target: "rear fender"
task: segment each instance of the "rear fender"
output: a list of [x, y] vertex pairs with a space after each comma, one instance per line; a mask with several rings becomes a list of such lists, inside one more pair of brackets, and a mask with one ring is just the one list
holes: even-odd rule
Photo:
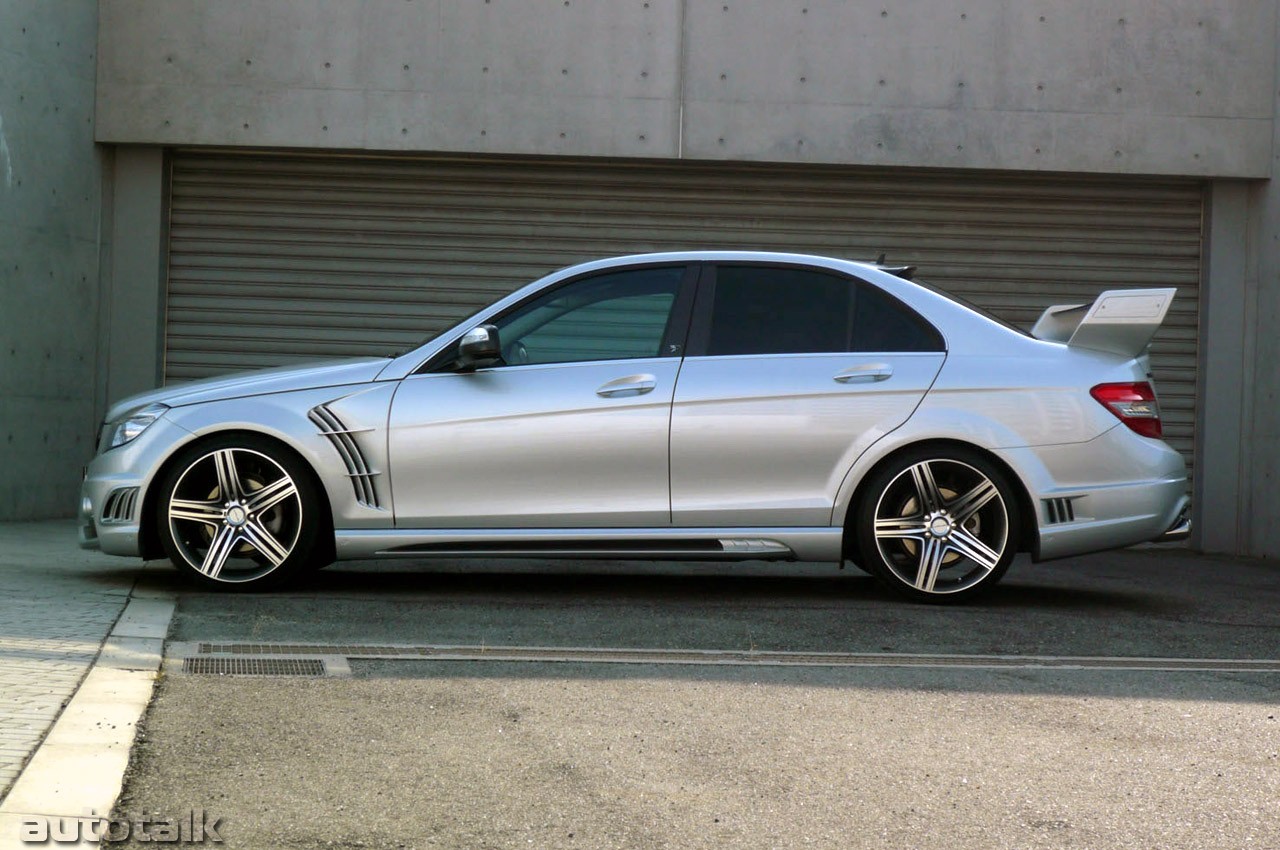
[[[937, 408], [926, 410], [922, 408], [905, 425], [885, 436], [862, 453], [847, 472], [838, 490], [831, 521], [832, 526], [843, 526], [860, 483], [875, 466], [894, 453], [910, 446], [927, 442], [954, 442], [992, 452], [1001, 446], [1026, 446], [1026, 441], [1010, 428], [995, 420], [962, 410]], [[1022, 478], [1019, 470], [1013, 470], [1018, 479]], [[1022, 487], [1026, 488], [1026, 481], [1018, 480]]]

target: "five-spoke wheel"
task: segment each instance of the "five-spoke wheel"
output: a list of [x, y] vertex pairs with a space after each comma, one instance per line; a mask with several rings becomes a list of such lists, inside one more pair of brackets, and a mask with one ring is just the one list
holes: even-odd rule
[[867, 566], [894, 589], [910, 597], [930, 601], [954, 601], [974, 595], [996, 584], [1007, 570], [1017, 550], [1018, 509], [1011, 487], [1000, 470], [980, 455], [959, 449], [914, 451], [900, 456], [871, 476], [856, 517], [859, 546]]
[[167, 552], [176, 565], [193, 573], [199, 581], [222, 588], [259, 589], [279, 584], [314, 557], [318, 535], [319, 510], [307, 471], [296, 458], [265, 440], [246, 435], [197, 444], [174, 463], [162, 486], [156, 523]]

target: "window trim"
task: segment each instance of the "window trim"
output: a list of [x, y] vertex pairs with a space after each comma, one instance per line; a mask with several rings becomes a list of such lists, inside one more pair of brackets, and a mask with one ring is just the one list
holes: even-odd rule
[[[649, 269], [684, 269], [659, 347], [660, 353], [654, 357], [633, 357], [598, 360], [565, 361], [561, 363], [523, 364], [504, 364], [486, 367], [474, 371], [484, 372], [496, 369], [517, 368], [528, 365], [550, 366], [630, 360], [649, 360], [684, 356], [698, 279], [700, 263], [695, 262], [666, 261], [614, 266], [585, 272], [569, 277], [536, 291], [500, 312], [482, 319], [470, 322], [435, 354], [410, 374], [415, 375], [445, 373], [456, 373], [457, 349], [462, 336], [477, 325], [495, 323], [535, 301], [551, 295], [562, 288], [590, 278]], [[671, 346], [677, 346], [675, 352], [666, 355]]]
[[[946, 353], [948, 349], [945, 335], [916, 309], [891, 292], [864, 278], [831, 268], [800, 263], [736, 261], [703, 262], [691, 317], [691, 326], [685, 351], [685, 357], [755, 357], [789, 355], [846, 354], [852, 355]], [[848, 281], [854, 290], [851, 300], [852, 310], [849, 321], [856, 317], [859, 286], [870, 287], [911, 316], [934, 336], [939, 347], [925, 351], [792, 352], [720, 355], [709, 355], [711, 321], [717, 284], [719, 266], [806, 271], [825, 274]]]

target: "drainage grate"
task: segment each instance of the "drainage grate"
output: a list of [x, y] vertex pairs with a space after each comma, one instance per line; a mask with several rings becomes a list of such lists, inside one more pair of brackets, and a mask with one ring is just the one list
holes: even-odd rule
[[199, 655], [319, 655], [353, 657], [376, 657], [408, 655], [413, 656], [429, 655], [435, 650], [434, 646], [343, 644], [286, 644], [264, 643], [215, 643], [203, 642], [198, 644], [197, 651]]
[[[1225, 659], [1197, 658], [982, 655], [887, 653], [641, 649], [577, 647], [416, 645], [222, 643], [204, 642], [190, 645], [198, 656], [184, 661], [184, 666], [195, 661], [213, 661], [273, 663], [273, 656], [325, 655], [327, 675], [347, 675], [335, 669], [348, 659], [383, 659], [491, 662], [560, 662], [681, 665], [868, 667], [979, 668], [1178, 671], [1197, 672], [1280, 672], [1280, 659]], [[289, 663], [304, 663], [310, 659], [294, 659]]]
[[326, 671], [324, 661], [317, 659], [217, 657], [197, 657], [183, 659], [182, 669], [184, 673], [200, 675], [278, 676], [324, 676]]

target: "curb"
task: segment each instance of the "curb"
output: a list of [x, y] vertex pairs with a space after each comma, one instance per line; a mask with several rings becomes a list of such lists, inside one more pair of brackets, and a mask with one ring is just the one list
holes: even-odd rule
[[[103, 645], [94, 664], [0, 805], [0, 850], [17, 850], [38, 845], [22, 841], [24, 821], [46, 823], [99, 817], [109, 818], [121, 790], [138, 724], [149, 703], [163, 654], [163, 644], [177, 602], [173, 594], [138, 592], [133, 594]], [[97, 847], [99, 842], [86, 836], [77, 842], [55, 842], [58, 847]]]

